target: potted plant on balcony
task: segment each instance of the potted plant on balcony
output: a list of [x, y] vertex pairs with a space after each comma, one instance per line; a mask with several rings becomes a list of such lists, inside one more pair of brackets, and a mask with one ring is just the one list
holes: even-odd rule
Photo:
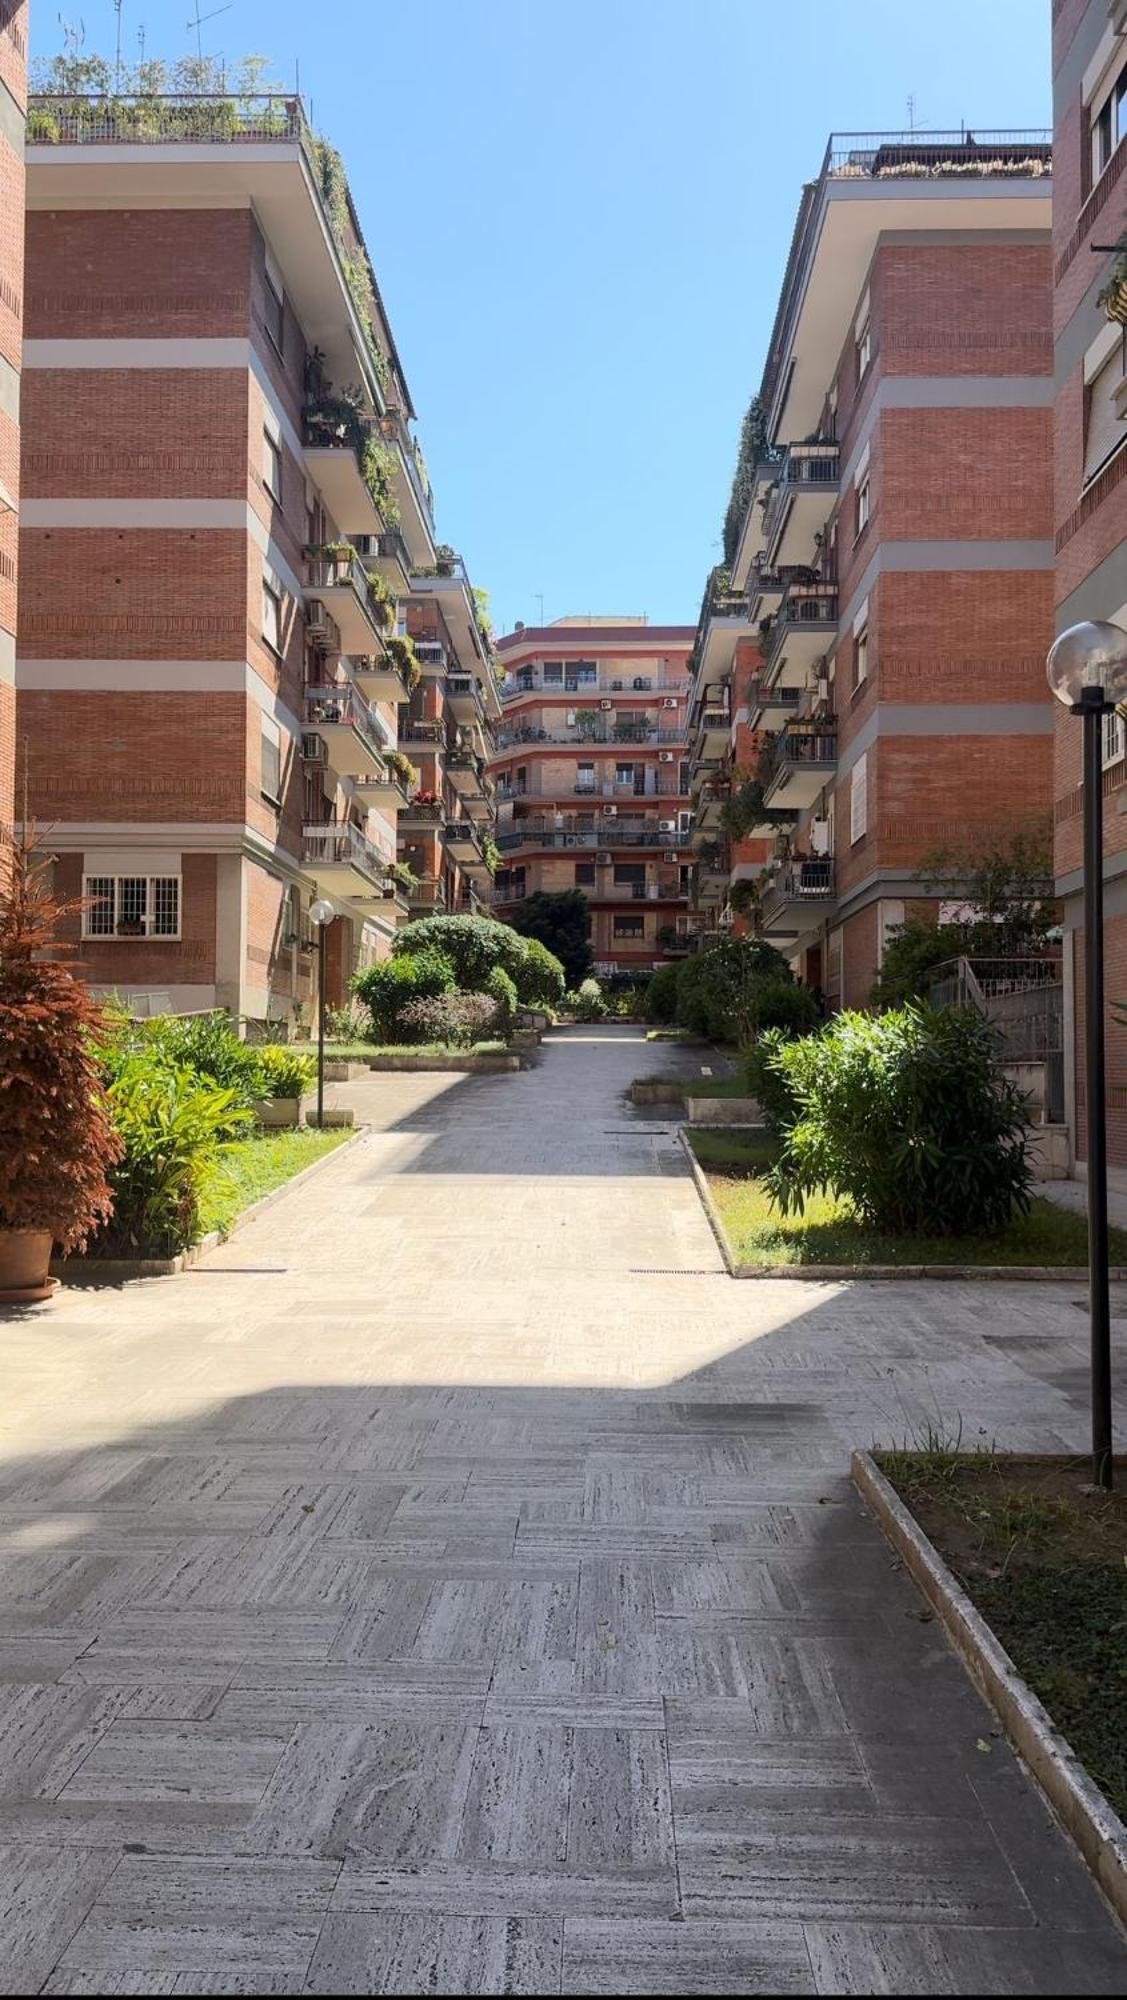
[[1103, 309], [1107, 318], [1116, 323], [1127, 324], [1127, 250], [1120, 250], [1108, 280], [1097, 295], [1097, 302]]
[[401, 674], [409, 694], [415, 692], [422, 678], [422, 667], [417, 655], [413, 639], [406, 635], [394, 635], [386, 640], [386, 650]]
[[48, 861], [36, 857], [29, 840], [20, 840], [0, 862], [0, 1302], [31, 1304], [53, 1291], [48, 1269], [53, 1242], [64, 1252], [83, 1248], [90, 1233], [109, 1216], [112, 1204], [108, 1172], [122, 1154], [121, 1140], [113, 1126], [98, 1069], [98, 1043], [105, 1030], [105, 1019], [84, 986], [60, 960], [59, 925], [79, 907], [60, 903], [48, 888]]
[[599, 725], [600, 719], [600, 711], [592, 708], [582, 708], [576, 711], [576, 725], [584, 738], [590, 739]]
[[387, 768], [400, 782], [406, 792], [415, 793], [420, 777], [420, 771], [403, 752], [395, 749], [384, 753], [384, 761]]

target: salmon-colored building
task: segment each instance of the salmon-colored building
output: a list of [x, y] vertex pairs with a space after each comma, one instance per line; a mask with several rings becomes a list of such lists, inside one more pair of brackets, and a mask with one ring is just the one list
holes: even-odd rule
[[27, 0], [14, 0], [0, 9], [0, 831], [13, 823], [13, 790], [16, 762], [16, 714], [15, 677], [17, 614], [20, 389], [23, 302], [25, 146], [27, 90]]
[[[459, 756], [463, 711], [498, 709], [488, 639], [460, 558], [436, 542], [430, 486], [414, 432], [412, 399], [338, 156], [313, 135], [297, 97], [37, 99], [28, 168], [23, 564], [17, 672], [19, 734], [30, 746], [30, 808], [50, 832], [60, 889], [84, 898], [81, 951], [88, 978], [142, 1009], [227, 1007], [236, 1017], [308, 1022], [314, 1001], [313, 899], [328, 899], [336, 912], [327, 937], [328, 998], [342, 1001], [352, 971], [385, 952], [412, 910], [465, 901], [488, 872], [476, 823], [446, 762]], [[399, 819], [420, 787], [438, 802], [435, 837], [404, 874]]]
[[[1055, 622], [1058, 632], [1084, 619], [1127, 624], [1127, 355], [1123, 324], [1108, 315], [1098, 296], [1117, 269], [1116, 246], [1127, 237], [1127, 0], [1058, 0], [1053, 9], [1054, 129], [1055, 543]], [[1104, 735], [1104, 833], [1108, 1155], [1114, 1178], [1127, 1187], [1127, 1031], [1111, 1008], [1127, 997], [1127, 729], [1121, 715], [1107, 717]], [[1054, 777], [1056, 879], [1065, 917], [1066, 1099], [1076, 1161], [1086, 1160], [1082, 914], [1082, 813], [1081, 728], [1075, 717], [1056, 707]]]
[[646, 971], [687, 949], [690, 799], [689, 794], [691, 627], [649, 626], [643, 618], [565, 618], [541, 628], [519, 628], [499, 642], [498, 653], [505, 670], [502, 719], [491, 769], [497, 796], [497, 843], [503, 857], [494, 895], [502, 916], [533, 892], [580, 888], [591, 906], [591, 947], [598, 970]]
[[734, 717], [745, 725], [764, 812], [749, 832], [770, 846], [731, 865], [758, 885], [758, 925], [835, 1008], [866, 1003], [888, 935], [919, 898], [918, 865], [932, 851], [1042, 814], [1049, 802], [1053, 720], [1044, 671], [1052, 597], [1050, 147], [1046, 133], [834, 134], [817, 180], [804, 189], [761, 388], [765, 438], [728, 574], [706, 600], [696, 647], [698, 697], [726, 686], [738, 656], [754, 662]]

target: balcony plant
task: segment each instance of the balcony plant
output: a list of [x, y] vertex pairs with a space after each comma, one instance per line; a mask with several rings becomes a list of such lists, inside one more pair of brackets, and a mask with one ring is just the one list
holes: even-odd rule
[[1097, 302], [1102, 308], [1107, 318], [1116, 323], [1127, 324], [1127, 250], [1123, 250], [1117, 257], [1109, 278], [1097, 295]]
[[402, 676], [409, 694], [414, 693], [422, 680], [422, 667], [417, 655], [413, 639], [408, 635], [394, 635], [386, 640], [386, 649]]
[[389, 585], [379, 572], [365, 572], [366, 576], [368, 601], [378, 626], [385, 631], [394, 624], [397, 613], [397, 600]]
[[589, 708], [582, 708], [576, 711], [576, 724], [584, 738], [591, 739], [601, 720], [600, 710]]
[[420, 777], [420, 771], [403, 752], [393, 749], [384, 753], [384, 761], [387, 768], [400, 782], [408, 793], [415, 793]]
[[0, 1294], [10, 1302], [32, 1302], [49, 1291], [48, 1267], [53, 1241], [65, 1252], [81, 1248], [112, 1208], [109, 1175], [122, 1152], [98, 1069], [98, 1050], [105, 1031], [104, 1017], [84, 986], [60, 960], [59, 928], [78, 907], [57, 901], [48, 885], [49, 862], [23, 839], [7, 852], [0, 881]]

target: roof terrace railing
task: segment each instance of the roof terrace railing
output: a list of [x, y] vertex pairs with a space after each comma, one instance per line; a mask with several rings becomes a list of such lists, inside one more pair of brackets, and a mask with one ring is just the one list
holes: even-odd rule
[[312, 143], [302, 100], [294, 94], [164, 94], [156, 95], [31, 93], [28, 102], [27, 144], [84, 144], [255, 143], [280, 140]]

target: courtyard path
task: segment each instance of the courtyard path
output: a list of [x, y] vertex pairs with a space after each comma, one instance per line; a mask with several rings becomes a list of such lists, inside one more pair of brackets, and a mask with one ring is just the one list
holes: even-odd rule
[[27, 1319], [5, 1316], [0, 1485], [0, 1981], [7, 1992], [1123, 1993], [1127, 1954], [1120, 1934], [847, 1481], [850, 1446], [903, 1436], [922, 1415], [1010, 1445], [1083, 1446], [1086, 1327], [1082, 1285], [735, 1283], [725, 1276], [670, 1125], [629, 1110], [628, 1081], [672, 1060], [633, 1029], [591, 1028], [552, 1038], [537, 1066], [513, 1078], [377, 1078], [354, 1092], [370, 1133], [192, 1272], [107, 1294], [68, 1293]]

